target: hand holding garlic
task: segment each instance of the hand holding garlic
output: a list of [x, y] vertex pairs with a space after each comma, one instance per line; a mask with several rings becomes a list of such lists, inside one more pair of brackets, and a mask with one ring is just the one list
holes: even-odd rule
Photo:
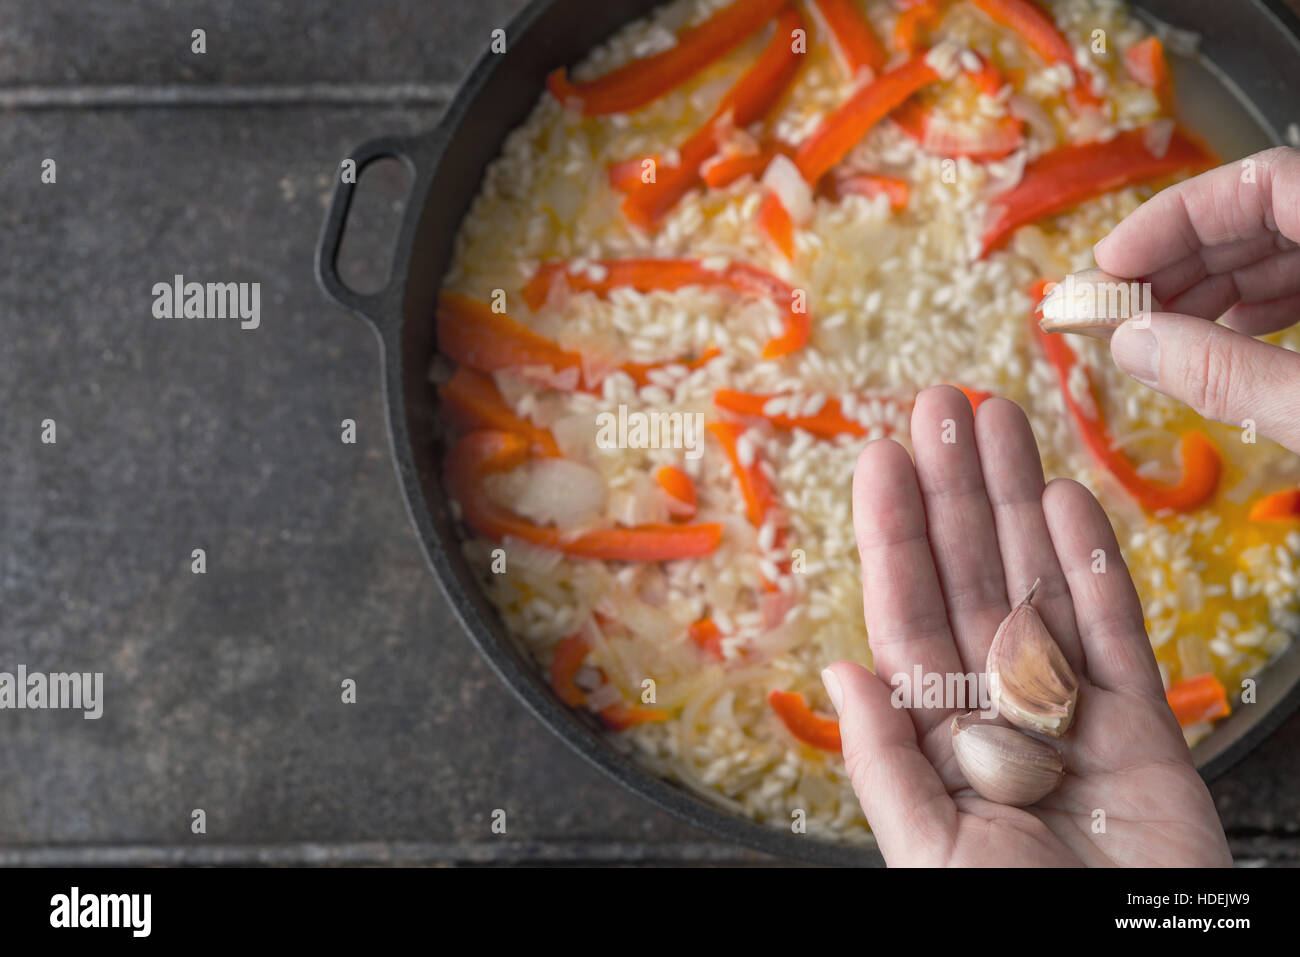
[[[873, 442], [862, 452], [854, 478], [854, 525], [863, 566], [864, 609], [875, 674], [849, 661], [828, 667], [823, 677], [838, 715], [848, 771], [884, 857], [890, 865], [1013, 866], [1076, 865], [1223, 865], [1231, 862], [1217, 814], [1166, 702], [1136, 595], [1108, 521], [1094, 498], [1078, 483], [1058, 479], [1045, 486], [1029, 422], [1015, 405], [997, 397], [983, 402], [976, 418], [961, 392], [938, 386], [917, 395], [910, 432], [915, 460], [891, 439]], [[963, 707], [894, 706], [889, 681], [917, 668], [942, 677], [987, 673], [1003, 722], [984, 721]], [[1092, 552], [1099, 547], [1110, 557], [1106, 574], [1093, 574]], [[1037, 579], [1028, 596], [1008, 595], [1008, 584]], [[957, 442], [944, 442], [945, 422], [954, 423]]]
[[1129, 319], [1148, 315], [1163, 308], [1153, 295], [1150, 283], [1119, 279], [1096, 267], [1066, 276], [1062, 282], [1049, 285], [1044, 298], [1037, 306], [1042, 316], [1039, 322], [1040, 328], [1049, 333], [1076, 333], [1108, 341], [1119, 326]]
[[[1276, 148], [1209, 171], [1164, 190], [1129, 215], [1093, 248], [1096, 262], [1107, 277], [1140, 277], [1161, 298], [1139, 322], [1115, 323], [1092, 319], [1044, 319], [1043, 329], [1089, 333], [1110, 339], [1111, 354], [1118, 367], [1144, 384], [1186, 404], [1205, 417], [1238, 427], [1249, 418], [1261, 434], [1300, 455], [1300, 354], [1257, 338], [1292, 327], [1300, 315], [1300, 149]], [[1257, 174], [1247, 182], [1241, 171], [1247, 167]]]

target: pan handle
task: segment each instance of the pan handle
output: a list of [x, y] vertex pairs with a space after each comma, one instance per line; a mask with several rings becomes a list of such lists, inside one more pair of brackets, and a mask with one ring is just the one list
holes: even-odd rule
[[397, 262], [394, 256], [391, 266], [392, 272], [384, 288], [368, 293], [359, 293], [348, 287], [337, 271], [337, 260], [340, 245], [357, 184], [365, 168], [379, 159], [397, 159], [405, 165], [412, 175], [412, 194], [419, 179], [419, 165], [415, 158], [423, 152], [423, 142], [418, 139], [387, 136], [368, 141], [351, 151], [347, 158], [355, 163], [355, 175], [347, 182], [336, 169], [336, 184], [317, 249], [316, 272], [319, 283], [328, 296], [366, 321], [382, 334], [386, 318], [394, 314], [395, 304], [391, 301], [396, 291]]

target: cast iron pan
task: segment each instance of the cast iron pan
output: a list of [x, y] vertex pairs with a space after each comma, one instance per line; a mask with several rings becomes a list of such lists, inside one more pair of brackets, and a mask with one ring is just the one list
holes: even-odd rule
[[[431, 567], [469, 636], [497, 672], [540, 720], [578, 752], [625, 786], [686, 821], [732, 841], [782, 857], [824, 864], [879, 865], [882, 861], [874, 847], [828, 843], [743, 819], [637, 767], [606, 737], [595, 717], [562, 706], [523, 647], [507, 634], [464, 561], [442, 484], [436, 449], [435, 396], [426, 376], [434, 345], [435, 302], [457, 232], [489, 162], [498, 156], [508, 133], [523, 122], [536, 103], [551, 68], [576, 63], [614, 30], [648, 13], [662, 0], [535, 0], [508, 26], [506, 54], [484, 54], [466, 77], [436, 128], [423, 136], [376, 138], [350, 153], [359, 173], [377, 158], [397, 158], [409, 168], [414, 178], [396, 242], [389, 285], [375, 294], [358, 294], [346, 286], [336, 271], [336, 259], [355, 186], [338, 183], [317, 249], [317, 278], [327, 295], [371, 324], [380, 342], [390, 441], [409, 514]], [[1275, 0], [1147, 0], [1136, 5], [1167, 23], [1202, 34], [1202, 52], [1223, 73], [1221, 79], [1273, 142], [1280, 143], [1288, 124], [1300, 121], [1300, 23]], [[1199, 768], [1208, 779], [1221, 774], [1273, 731], [1300, 701], [1300, 646], [1299, 642], [1261, 678], [1257, 705], [1240, 708], [1193, 752]]]

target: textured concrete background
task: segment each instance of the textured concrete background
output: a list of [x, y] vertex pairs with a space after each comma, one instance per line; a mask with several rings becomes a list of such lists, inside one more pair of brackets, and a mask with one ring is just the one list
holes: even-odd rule
[[[386, 447], [375, 344], [370, 332], [322, 299], [311, 274], [312, 252], [338, 160], [368, 136], [429, 128], [458, 76], [520, 1], [235, 2], [227, 0], [93, 4], [81, 0], [3, 1], [0, 5], [0, 233], [5, 267], [0, 276], [0, 669], [105, 671], [107, 703], [99, 722], [56, 711], [0, 713], [0, 862], [171, 861], [387, 861], [414, 862], [595, 861], [766, 862], [659, 813], [587, 767], [530, 717], [480, 661], [444, 606], [407, 525]], [[1300, 860], [1300, 719], [1292, 721], [1213, 790], [1237, 852], [1251, 862]], [[178, 273], [197, 280], [261, 282], [262, 328], [243, 332], [232, 322], [153, 320], [151, 286]], [[207, 575], [190, 574], [190, 550], [207, 549]], [[339, 682], [357, 680], [358, 704], [340, 704]], [[341, 419], [357, 420], [357, 445], [339, 442]], [[493, 809], [508, 811], [508, 835], [490, 833]], [[206, 810], [207, 835], [190, 833], [191, 809]], [[190, 53], [190, 31], [207, 30], [207, 54]], [[57, 444], [40, 444], [40, 421], [57, 421]], [[43, 158], [57, 160], [57, 184], [39, 182]]]

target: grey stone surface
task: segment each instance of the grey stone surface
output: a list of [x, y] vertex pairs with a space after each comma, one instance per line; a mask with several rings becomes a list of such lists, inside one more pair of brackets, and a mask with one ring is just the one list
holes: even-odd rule
[[[453, 858], [480, 859], [552, 843], [570, 856], [627, 841], [630, 856], [720, 855], [719, 848], [606, 781], [548, 735], [480, 662], [436, 591], [405, 518], [386, 446], [375, 343], [368, 329], [324, 302], [311, 275], [311, 254], [334, 166], [350, 145], [367, 136], [428, 126], [432, 111], [149, 110], [17, 114], [9, 128], [12, 162], [4, 164], [6, 270], [0, 282], [6, 333], [0, 346], [0, 399], [6, 448], [0, 482], [4, 571], [0, 618], [6, 660], [48, 670], [72, 668], [106, 672], [106, 714], [98, 722], [52, 712], [5, 713], [0, 767], [23, 768], [0, 792], [0, 844], [34, 847], [74, 844], [195, 844], [188, 827], [192, 807], [208, 812], [208, 844], [426, 841]], [[179, 272], [191, 278], [261, 282], [263, 325], [247, 331], [228, 321], [153, 319], [151, 286]], [[508, 810], [508, 842], [490, 835], [487, 824], [494, 808]], [[57, 158], [58, 183], [39, 183], [40, 157]], [[358, 704], [341, 704], [340, 681], [357, 680]], [[356, 446], [338, 439], [342, 418], [357, 420]], [[207, 574], [190, 573], [192, 548], [207, 550]], [[39, 443], [40, 422], [57, 421], [57, 444]]]
[[[492, 29], [507, 27], [511, 17], [526, 5], [522, 0], [227, 0], [123, 0], [101, 3], [84, 0], [5, 0], [0, 27], [0, 83], [52, 85], [85, 84], [247, 84], [297, 82], [368, 83], [430, 83], [455, 81], [489, 42]], [[205, 30], [206, 54], [192, 53], [192, 31]]]
[[[130, 84], [125, 102], [113, 108], [11, 110], [0, 125], [0, 243], [0, 666], [105, 671], [107, 701], [101, 721], [55, 712], [6, 712], [0, 720], [0, 863], [217, 861], [442, 863], [499, 861], [762, 862], [761, 856], [721, 843], [660, 813], [587, 767], [529, 716], [477, 657], [437, 592], [406, 521], [387, 450], [373, 336], [321, 297], [310, 264], [334, 168], [349, 147], [372, 135], [426, 129], [437, 117], [437, 104], [349, 105], [350, 83], [435, 84], [453, 80], [515, 2], [233, 3], [0, 2], [0, 85], [43, 93], [70, 85]], [[1295, 863], [1300, 842], [1300, 720], [1294, 720], [1214, 789], [1237, 850], [1253, 859]], [[261, 282], [262, 328], [243, 332], [233, 321], [154, 320], [151, 287], [179, 272], [192, 279]], [[187, 84], [238, 103], [232, 84], [278, 86], [336, 84], [337, 97], [273, 107], [139, 106], [159, 84]], [[193, 25], [209, 29], [209, 53], [199, 63], [186, 52]], [[492, 836], [487, 825], [494, 808], [508, 810], [508, 835]], [[191, 809], [207, 811], [207, 836], [189, 833]], [[341, 419], [357, 420], [357, 445], [339, 442]], [[344, 677], [358, 681], [358, 704], [339, 702]], [[206, 549], [207, 575], [190, 573], [191, 549]], [[39, 182], [44, 157], [57, 160], [57, 184]], [[40, 423], [57, 421], [57, 444], [39, 442]]]

